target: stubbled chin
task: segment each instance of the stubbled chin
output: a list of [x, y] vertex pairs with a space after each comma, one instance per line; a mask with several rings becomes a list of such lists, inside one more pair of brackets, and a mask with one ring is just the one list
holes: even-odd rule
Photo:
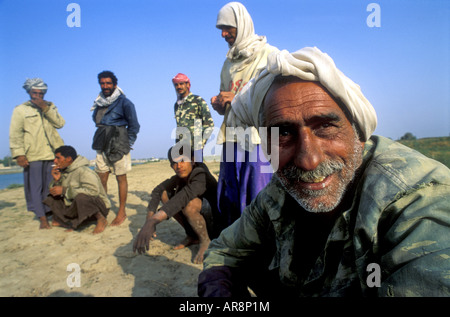
[[[283, 187], [297, 202], [297, 203], [307, 211], [317, 213], [333, 211], [339, 204], [343, 196], [339, 189], [333, 189], [332, 179], [328, 179], [321, 183], [303, 183], [297, 182], [293, 183], [285, 178], [275, 174], [280, 181]], [[314, 189], [310, 189], [312, 185]]]

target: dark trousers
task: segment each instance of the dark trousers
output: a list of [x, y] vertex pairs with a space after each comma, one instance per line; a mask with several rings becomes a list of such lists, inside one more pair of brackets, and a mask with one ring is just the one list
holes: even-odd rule
[[95, 216], [99, 211], [105, 218], [109, 211], [100, 197], [95, 197], [82, 194], [78, 194], [75, 198], [70, 206], [65, 205], [63, 197], [60, 196], [56, 197], [49, 195], [44, 201], [45, 204], [51, 208], [54, 220], [62, 224], [75, 229], [85, 221]]
[[49, 161], [38, 161], [30, 162], [28, 167], [24, 168], [24, 190], [28, 210], [33, 211], [38, 218], [45, 216], [46, 211], [47, 212], [51, 210], [43, 204], [43, 200], [49, 195], [49, 185], [52, 179], [51, 173], [53, 161], [47, 160]]

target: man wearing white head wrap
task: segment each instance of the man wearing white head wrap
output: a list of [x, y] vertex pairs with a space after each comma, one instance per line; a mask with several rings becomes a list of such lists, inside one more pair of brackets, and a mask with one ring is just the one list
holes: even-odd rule
[[450, 191], [450, 170], [444, 165], [394, 141], [372, 134], [376, 124], [375, 112], [358, 87], [338, 70], [330, 58], [316, 49], [307, 48], [292, 54], [285, 52], [271, 56], [265, 71], [245, 88], [233, 103], [235, 119], [250, 125], [262, 124], [280, 131], [269, 135], [269, 141], [278, 141], [271, 154], [278, 156], [279, 168], [271, 181], [243, 212], [241, 217], [211, 242], [204, 259], [204, 270], [199, 277], [198, 292], [200, 296], [244, 296], [248, 285], [258, 295], [278, 297], [301, 296], [359, 296], [450, 296], [450, 281], [447, 276], [450, 269], [449, 201]]
[[10, 148], [12, 157], [17, 160], [18, 165], [24, 168], [24, 188], [27, 205], [28, 210], [33, 211], [40, 222], [40, 228], [51, 228], [45, 215], [50, 209], [41, 202], [47, 197], [49, 191], [49, 184], [52, 179], [51, 173], [54, 156], [54, 149], [64, 144], [57, 130], [64, 126], [65, 121], [59, 113], [55, 105], [43, 99], [47, 91], [47, 86], [42, 79], [38, 78], [26, 79], [23, 87], [30, 96], [30, 100], [14, 108], [10, 125]]
[[220, 9], [217, 18], [216, 27], [220, 29], [222, 36], [228, 44], [229, 50], [221, 71], [220, 80], [220, 93], [211, 99], [212, 106], [220, 115], [224, 115], [224, 119], [217, 137], [217, 144], [223, 144], [222, 159], [219, 178], [218, 193], [219, 210], [225, 218], [225, 225], [230, 224], [239, 217], [243, 209], [270, 180], [271, 172], [261, 173], [262, 165], [270, 172], [270, 165], [261, 155], [259, 148], [260, 140], [257, 129], [251, 127], [247, 130], [247, 134], [243, 137], [236, 137], [236, 128], [242, 128], [238, 125], [227, 126], [227, 118], [231, 102], [236, 94], [266, 65], [268, 54], [279, 50], [268, 44], [265, 36], [260, 36], [255, 33], [253, 22], [247, 10], [240, 2], [230, 2]]
[[286, 50], [276, 53], [271, 54], [268, 58], [267, 68], [256, 78], [245, 87], [245, 91], [235, 98], [232, 103], [232, 109], [227, 119], [229, 125], [239, 125], [260, 127], [260, 117], [262, 102], [275, 77], [279, 75], [284, 76], [294, 76], [307, 81], [313, 81], [320, 82], [343, 106], [359, 129], [365, 142], [367, 141], [377, 125], [377, 119], [375, 111], [370, 103], [361, 92], [360, 87], [342, 73], [336, 66], [333, 60], [326, 54], [322, 52], [317, 48], [307, 47], [295, 52], [291, 54]]

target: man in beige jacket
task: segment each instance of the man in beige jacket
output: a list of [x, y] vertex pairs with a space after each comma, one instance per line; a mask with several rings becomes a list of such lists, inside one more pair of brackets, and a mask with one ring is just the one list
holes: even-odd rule
[[39, 78], [27, 79], [23, 87], [31, 97], [29, 101], [19, 105], [14, 108], [10, 125], [10, 147], [12, 158], [16, 159], [18, 164], [24, 168], [24, 188], [27, 205], [28, 210], [33, 211], [40, 222], [40, 229], [47, 229], [50, 227], [45, 214], [50, 210], [42, 202], [49, 193], [48, 186], [52, 178], [51, 173], [54, 156], [54, 150], [64, 144], [57, 130], [64, 126], [65, 121], [59, 113], [55, 105], [51, 102], [44, 100], [44, 96], [47, 91], [47, 86], [40, 77]]

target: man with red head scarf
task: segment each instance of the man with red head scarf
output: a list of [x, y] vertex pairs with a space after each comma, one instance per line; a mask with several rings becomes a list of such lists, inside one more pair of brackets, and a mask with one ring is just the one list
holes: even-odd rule
[[174, 112], [177, 125], [176, 142], [180, 141], [184, 137], [190, 137], [192, 146], [195, 154], [194, 159], [198, 162], [202, 161], [202, 151], [205, 144], [212, 132], [214, 127], [214, 123], [208, 106], [205, 100], [201, 97], [190, 92], [190, 80], [185, 74], [179, 73], [171, 79], [177, 94], [177, 100], [174, 106]]

